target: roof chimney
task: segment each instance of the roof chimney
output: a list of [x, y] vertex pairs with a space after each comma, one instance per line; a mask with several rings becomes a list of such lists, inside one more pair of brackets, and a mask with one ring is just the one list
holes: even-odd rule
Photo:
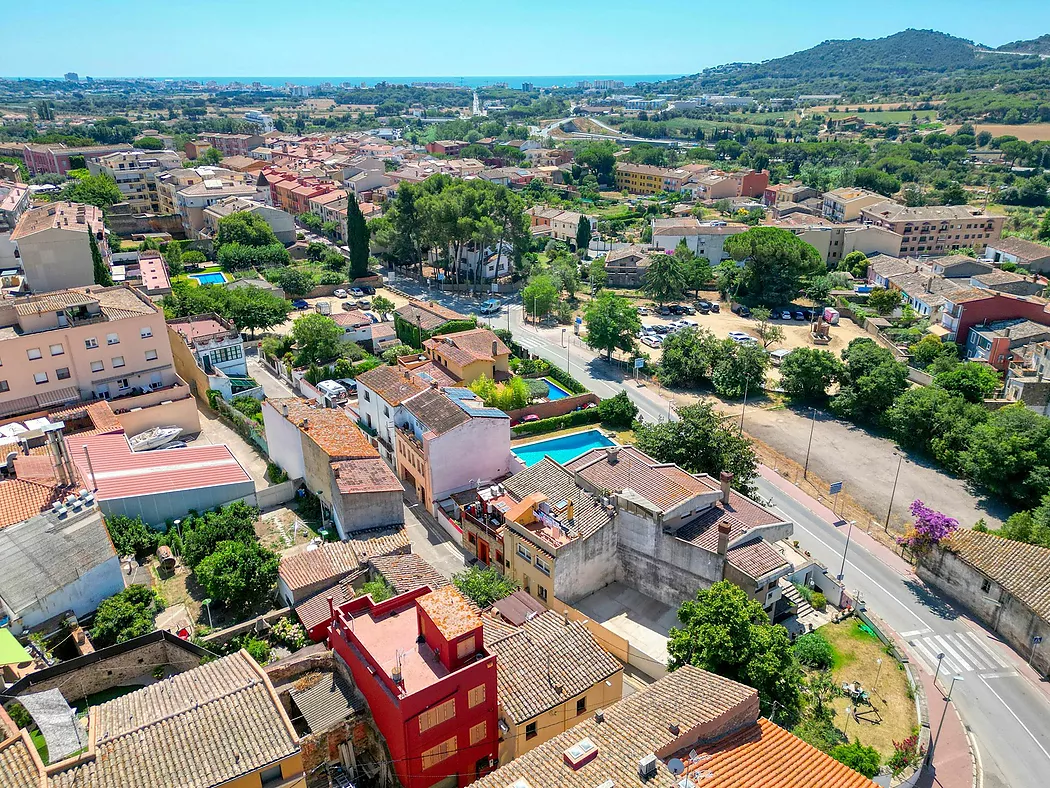
[[731, 483], [734, 477], [732, 473], [723, 471], [720, 474], [721, 497], [722, 503], [728, 505], [730, 498]]
[[281, 411], [283, 416], [286, 417], [289, 415], [289, 410], [288, 405], [287, 403], [283, 403], [281, 407]]
[[615, 464], [618, 460], [618, 455], [620, 450], [620, 446], [607, 446], [606, 451], [607, 459], [610, 464]]
[[493, 339], [492, 344], [492, 354], [493, 358], [497, 357], [498, 353], [498, 340]]
[[728, 523], [718, 523], [717, 554], [723, 558], [727, 555], [731, 527]]

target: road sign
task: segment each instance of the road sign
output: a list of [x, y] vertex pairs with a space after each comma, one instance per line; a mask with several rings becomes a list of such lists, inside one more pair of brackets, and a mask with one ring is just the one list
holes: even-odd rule
[[843, 481], [839, 481], [831, 484], [829, 488], [829, 495], [836, 495], [841, 492], [843, 485]]
[[1043, 639], [1041, 636], [1033, 636], [1032, 641], [1033, 641], [1033, 645], [1040, 645]]
[[582, 317], [578, 316], [575, 319], [575, 323], [578, 324], [582, 324]]
[[645, 358], [636, 358], [634, 362], [634, 367], [639, 370], [645, 366]]

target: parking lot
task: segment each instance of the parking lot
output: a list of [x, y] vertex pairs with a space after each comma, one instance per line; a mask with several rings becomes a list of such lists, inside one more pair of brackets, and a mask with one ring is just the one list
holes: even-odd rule
[[[703, 293], [701, 297], [719, 305], [719, 311], [706, 314], [679, 315], [661, 316], [649, 304], [649, 314], [640, 316], [643, 327], [668, 327], [683, 320], [710, 331], [718, 338], [725, 338], [736, 332], [758, 339], [755, 329], [756, 322], [753, 318], [740, 316], [731, 312], [729, 303], [717, 301], [717, 293]], [[785, 336], [784, 341], [772, 343], [767, 350], [790, 349], [801, 347], [815, 347], [810, 338], [810, 323], [806, 320], [785, 319], [779, 317], [769, 320], [783, 329]], [[830, 327], [831, 342], [821, 347], [837, 354], [855, 338], [871, 336], [849, 320], [841, 320], [838, 325]], [[661, 358], [661, 348], [643, 344], [644, 349], [655, 362]], [[693, 305], [693, 301], [681, 302]]]
[[[305, 299], [294, 299], [294, 302], [303, 302], [306, 306], [293, 309], [285, 323], [272, 329], [272, 333], [286, 335], [290, 333], [295, 319], [316, 310], [317, 303], [327, 302], [332, 315], [344, 310], [343, 304], [349, 302], [356, 302], [361, 298], [365, 298], [370, 302], [376, 296], [365, 294], [359, 297], [348, 294], [347, 298], [340, 298], [334, 295]], [[376, 295], [381, 295], [394, 303], [395, 308], [408, 303], [408, 299], [386, 288], [381, 287], [376, 289]], [[372, 314], [370, 310], [360, 307], [365, 313]]]

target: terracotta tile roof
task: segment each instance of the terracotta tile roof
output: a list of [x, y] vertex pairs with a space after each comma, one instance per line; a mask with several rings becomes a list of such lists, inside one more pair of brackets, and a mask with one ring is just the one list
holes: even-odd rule
[[[67, 422], [67, 426], [64, 432], [67, 436], [73, 435], [82, 436], [115, 432], [123, 432], [123, 426], [114, 413], [108, 401], [102, 400], [85, 405], [77, 405], [63, 410], [50, 412], [47, 418], [53, 422], [60, 421]], [[92, 425], [88, 430], [76, 430], [70, 429], [70, 423], [85, 419]]]
[[651, 250], [639, 245], [630, 245], [607, 253], [605, 260], [606, 264], [613, 263], [621, 260], [630, 259], [647, 260]]
[[281, 558], [278, 575], [293, 592], [331, 580], [331, 586], [340, 579], [360, 568], [361, 562], [351, 544], [342, 542], [325, 542], [316, 549]]
[[873, 271], [883, 277], [887, 277], [902, 274], [914, 272], [916, 267], [915, 263], [909, 260], [894, 257], [889, 255], [879, 254], [868, 259], [867, 263], [869, 271]]
[[395, 310], [396, 314], [412, 325], [421, 327], [425, 331], [432, 331], [451, 321], [460, 320], [466, 320], [467, 316], [459, 313], [435, 303], [425, 303], [413, 301]]
[[1050, 549], [1007, 539], [991, 533], [982, 533], [966, 529], [959, 529], [942, 546], [974, 569], [1000, 585], [1044, 620], [1050, 622]]
[[368, 325], [371, 325], [371, 319], [359, 310], [351, 310], [349, 311], [341, 311], [331, 315], [331, 319], [339, 326], [345, 328], [355, 328]]
[[78, 472], [74, 485], [60, 486], [51, 461], [48, 455], [42, 453], [37, 455], [15, 457], [15, 478], [0, 481], [0, 529], [21, 522], [46, 510], [56, 501], [80, 489], [82, 481]]
[[87, 233], [92, 228], [101, 227], [102, 221], [101, 210], [93, 206], [65, 201], [50, 204], [27, 211], [21, 216], [10, 236], [12, 241], [49, 229], [57, 228]]
[[508, 622], [513, 627], [518, 627], [525, 623], [529, 618], [544, 612], [548, 609], [528, 592], [520, 589], [492, 604], [488, 610], [491, 614], [497, 615]]
[[176, 786], [183, 788], [209, 788], [230, 782], [300, 752], [299, 740], [266, 675], [244, 650], [94, 707], [96, 756], [90, 762], [52, 777], [54, 788], [122, 788], [128, 786]]
[[403, 369], [389, 366], [380, 366], [361, 374], [356, 378], [359, 387], [363, 386], [373, 392], [391, 406], [398, 406], [404, 401], [428, 388], [426, 383]]
[[392, 492], [402, 493], [404, 488], [400, 481], [385, 461], [378, 457], [337, 461], [331, 464], [335, 477], [336, 486], [341, 494]]
[[578, 475], [596, 488], [619, 492], [629, 488], [665, 512], [694, 497], [719, 489], [696, 478], [674, 465], [662, 464], [633, 447], [626, 446], [610, 452], [603, 448], [591, 450], [566, 465], [566, 469]]
[[442, 392], [431, 388], [404, 402], [406, 409], [431, 432], [437, 435], [442, 435], [464, 423], [470, 421], [470, 417], [447, 396]]
[[990, 248], [1016, 255], [1021, 262], [1029, 262], [1050, 257], [1050, 247], [1022, 239], [1015, 236], [1007, 236], [987, 243]]
[[427, 614], [444, 637], [451, 641], [481, 626], [482, 620], [477, 608], [457, 589], [451, 585], [446, 585], [419, 598], [416, 603]]
[[0, 788], [45, 788], [48, 784], [43, 764], [40, 760], [35, 747], [26, 733], [21, 732], [0, 742]]
[[411, 549], [407, 531], [404, 527], [398, 526], [397, 527], [374, 529], [369, 531], [361, 532], [356, 536], [348, 539], [348, 543], [352, 544], [359, 559], [363, 562], [377, 556], [409, 553]]
[[411, 371], [415, 375], [419, 377], [428, 383], [433, 382], [437, 383], [441, 388], [456, 386], [461, 381], [444, 367], [433, 361], [427, 361], [426, 363], [413, 367]]
[[773, 572], [789, 566], [788, 562], [774, 548], [761, 538], [757, 538], [747, 543], [732, 547], [727, 552], [727, 559], [729, 563], [748, 576], [757, 580]]
[[513, 635], [486, 644], [497, 656], [497, 685], [500, 704], [516, 726], [520, 725], [584, 692], [623, 669], [621, 664], [601, 648], [583, 623], [568, 621], [552, 609], [525, 622]]
[[[297, 427], [303, 434], [307, 436], [333, 460], [379, 458], [378, 451], [369, 441], [367, 437], [352, 419], [342, 409], [316, 408], [310, 407], [304, 400], [297, 398], [267, 399], [264, 404], [273, 408], [275, 412]], [[287, 416], [283, 414], [287, 406]]]
[[426, 585], [435, 590], [449, 585], [449, 580], [440, 573], [418, 555], [410, 553], [401, 555], [388, 555], [376, 556], [368, 560], [369, 565], [377, 574], [382, 575], [397, 594], [408, 592]]
[[490, 330], [483, 327], [466, 331], [442, 335], [425, 341], [424, 346], [442, 357], [460, 365], [465, 365], [477, 361], [492, 361], [501, 356], [509, 356], [511, 350]]
[[336, 608], [354, 598], [355, 592], [349, 581], [345, 581], [325, 590], [294, 606], [294, 610], [299, 620], [308, 632], [331, 619], [328, 597], [332, 597], [333, 603]]
[[984, 289], [970, 287], [952, 293], [946, 294], [945, 300], [954, 304], [959, 304], [995, 298], [997, 296], [997, 292]]
[[549, 457], [545, 457], [537, 463], [506, 479], [503, 483], [507, 490], [520, 502], [533, 493], [543, 493], [549, 502], [572, 501], [574, 510], [574, 530], [583, 538], [588, 538], [611, 521], [611, 515], [599, 502], [587, 494], [576, 485], [572, 473]]
[[[744, 537], [755, 527], [786, 522], [783, 518], [765, 509], [734, 490], [730, 492], [730, 501], [726, 505], [719, 498], [711, 508], [703, 512], [700, 516], [677, 531], [676, 538], [688, 542], [711, 552], [717, 552], [718, 525], [724, 522], [730, 525], [730, 554], [745, 541]], [[762, 561], [767, 562], [775, 561], [774, 568], [784, 562], [781, 556], [770, 548], [771, 554], [755, 550], [739, 553], [739, 560], [743, 563]]]

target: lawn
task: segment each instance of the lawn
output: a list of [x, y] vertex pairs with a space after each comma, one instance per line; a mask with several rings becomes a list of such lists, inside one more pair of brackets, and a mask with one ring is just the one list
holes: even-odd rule
[[[893, 742], [903, 740], [915, 731], [917, 724], [915, 705], [906, 674], [901, 664], [888, 654], [880, 640], [866, 628], [858, 618], [850, 618], [837, 624], [829, 624], [818, 630], [831, 644], [835, 652], [835, 664], [832, 671], [834, 683], [840, 687], [845, 682], [859, 682], [871, 695], [872, 707], [858, 706], [859, 720], [847, 716], [845, 709], [853, 704], [848, 697], [836, 697], [832, 704], [835, 710], [835, 727], [845, 731], [850, 739], [859, 739], [862, 744], [873, 747], [887, 760], [894, 752]], [[881, 671], [876, 661], [882, 659]]]

